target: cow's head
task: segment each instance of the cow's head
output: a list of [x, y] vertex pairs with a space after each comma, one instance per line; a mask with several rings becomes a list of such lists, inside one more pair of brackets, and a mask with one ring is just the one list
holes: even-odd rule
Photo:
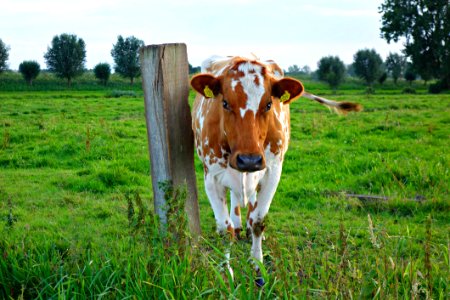
[[264, 147], [266, 139], [270, 133], [268, 131], [271, 123], [275, 122], [276, 115], [280, 114], [281, 106], [291, 102], [303, 93], [303, 85], [299, 81], [289, 78], [277, 79], [267, 67], [259, 62], [244, 60], [236, 62], [233, 66], [226, 69], [216, 76], [209, 74], [200, 74], [192, 78], [191, 83], [192, 87], [210, 101], [218, 101], [221, 106], [220, 126], [223, 126], [223, 133], [231, 152], [229, 163], [233, 168], [243, 172], [251, 172], [264, 169], [266, 165], [264, 153]]

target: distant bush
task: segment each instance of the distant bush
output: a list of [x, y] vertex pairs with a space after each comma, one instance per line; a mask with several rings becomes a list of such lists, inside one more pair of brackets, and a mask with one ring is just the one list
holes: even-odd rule
[[402, 92], [404, 94], [415, 94], [416, 92], [416, 90], [415, 89], [410, 87], [407, 87], [403, 89]]
[[379, 84], [382, 85], [383, 85], [384, 81], [385, 82], [387, 78], [387, 73], [385, 72], [384, 71], [378, 79]]
[[413, 81], [416, 80], [417, 76], [417, 75], [412, 65], [410, 64], [409, 64], [404, 74], [404, 79], [408, 81], [410, 86], [411, 86]]
[[432, 94], [438, 94], [442, 92], [443, 90], [443, 86], [441, 82], [439, 81], [433, 84], [430, 84], [428, 88], [428, 92]]
[[19, 66], [19, 71], [22, 75], [27, 84], [31, 86], [34, 79], [36, 79], [40, 72], [40, 64], [35, 61], [23, 61]]
[[108, 81], [111, 74], [111, 68], [109, 64], [107, 63], [100, 63], [95, 66], [93, 72], [94, 70], [95, 77], [100, 80], [102, 84], [106, 86], [107, 82]]
[[106, 95], [107, 98], [111, 98], [128, 97], [138, 97], [137, 93], [134, 91], [126, 91], [114, 90]]
[[369, 85], [366, 89], [365, 93], [368, 94], [375, 94], [375, 89], [372, 87], [370, 86]]

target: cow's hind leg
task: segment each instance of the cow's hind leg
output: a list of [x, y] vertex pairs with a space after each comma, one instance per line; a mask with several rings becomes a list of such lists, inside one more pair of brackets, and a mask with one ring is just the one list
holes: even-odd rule
[[229, 271], [232, 277], [233, 275], [233, 271], [229, 265], [230, 253], [230, 249], [231, 243], [234, 238], [234, 228], [233, 223], [229, 215], [226, 200], [226, 188], [215, 180], [210, 176], [206, 175], [205, 178], [205, 189], [212, 208], [215, 216], [217, 228], [217, 232], [224, 237], [223, 242], [225, 246], [224, 252], [225, 258], [225, 264]]

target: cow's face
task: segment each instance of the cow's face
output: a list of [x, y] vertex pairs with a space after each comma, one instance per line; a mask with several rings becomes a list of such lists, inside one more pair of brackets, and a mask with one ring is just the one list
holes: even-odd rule
[[218, 101], [221, 106], [220, 126], [223, 126], [223, 135], [226, 140], [231, 151], [229, 162], [230, 166], [242, 172], [251, 172], [265, 169], [264, 147], [271, 121], [275, 118], [274, 109], [289, 103], [303, 93], [303, 86], [299, 81], [289, 78], [277, 80], [267, 71], [265, 66], [257, 62], [242, 61], [227, 69], [220, 75], [216, 77], [210, 74], [201, 74], [194, 77], [191, 81], [192, 87], [210, 101]]

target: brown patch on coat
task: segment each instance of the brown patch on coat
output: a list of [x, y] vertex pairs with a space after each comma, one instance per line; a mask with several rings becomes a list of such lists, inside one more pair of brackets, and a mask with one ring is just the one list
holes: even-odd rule
[[237, 206], [234, 208], [234, 212], [236, 216], [240, 216], [241, 215], [240, 208], [241, 207]]
[[258, 203], [257, 200], [253, 206], [251, 202], [248, 203], [249, 207], [249, 210], [247, 210], [251, 213], [252, 212], [257, 208]]
[[254, 81], [255, 85], [259, 86], [260, 84], [259, 77], [257, 76], [255, 76]]
[[263, 220], [262, 220], [255, 222], [252, 226], [252, 230], [253, 234], [257, 237], [261, 236], [265, 228], [265, 225]]
[[235, 232], [233, 227], [230, 223], [227, 227], [227, 232], [230, 236], [232, 240], [233, 239], [235, 238]]
[[[251, 202], [248, 203], [249, 207], [247, 211], [247, 215], [246, 217], [248, 221], [249, 219], [249, 222], [253, 222], [253, 221], [250, 217], [250, 213], [254, 211], [255, 210], [257, 206], [257, 202], [256, 201], [254, 207]], [[250, 224], [251, 226], [251, 223]]]

